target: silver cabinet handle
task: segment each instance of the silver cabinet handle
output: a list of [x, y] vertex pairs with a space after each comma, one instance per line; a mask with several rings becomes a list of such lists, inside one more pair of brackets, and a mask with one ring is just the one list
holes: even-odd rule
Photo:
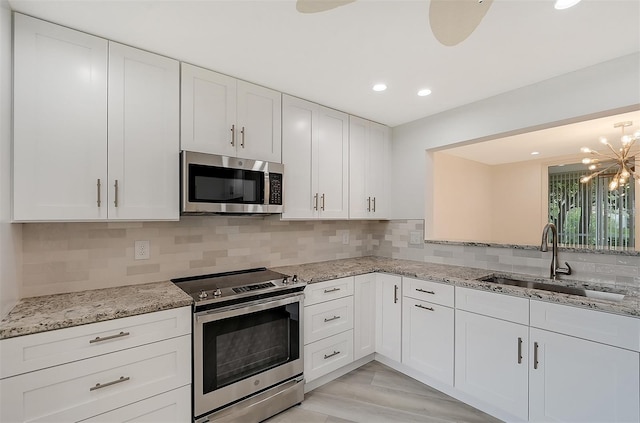
[[373, 210], [372, 210], [375, 214], [376, 210], [376, 197], [373, 197]]
[[118, 181], [116, 178], [114, 185], [115, 196], [114, 199], [114, 206], [117, 207], [118, 207]]
[[435, 310], [431, 307], [427, 307], [420, 304], [415, 304], [416, 307], [426, 310], [430, 311], [434, 311]]
[[371, 210], [371, 197], [368, 197], [367, 200], [368, 204], [367, 211], [370, 212]]
[[325, 353], [324, 358], [325, 360], [332, 357], [337, 355], [341, 353], [339, 351], [335, 351], [331, 354], [327, 355]]
[[341, 318], [341, 316], [334, 316], [331, 318], [324, 318], [324, 322], [326, 323], [327, 322], [333, 321]]
[[318, 194], [317, 192], [314, 196], [314, 210], [318, 211]]
[[517, 363], [520, 364], [522, 363], [522, 345], [523, 341], [521, 337], [518, 337], [518, 358]]
[[398, 299], [398, 285], [394, 285], [394, 304], [397, 303]]
[[130, 378], [128, 377], [123, 377], [121, 376], [120, 378], [114, 381], [109, 382], [102, 384], [98, 383], [94, 386], [89, 389], [89, 391], [93, 391], [120, 383], [130, 380]]
[[89, 340], [89, 343], [95, 343], [104, 341], [118, 338], [123, 337], [130, 335], [130, 333], [121, 331], [119, 334], [112, 335], [104, 337], [97, 337], [93, 339]]
[[241, 130], [241, 147], [244, 148], [245, 146], [245, 127], [243, 126]]
[[324, 211], [325, 209], [325, 195], [323, 192], [322, 197], [322, 203], [321, 210]]
[[235, 146], [235, 126], [236, 125], [232, 124], [231, 129], [231, 133], [232, 135], [231, 140], [230, 142], [231, 146]]
[[416, 288], [416, 291], [425, 293], [435, 295], [435, 292], [434, 291], [419, 289], [421, 288]]
[[325, 288], [324, 293], [328, 293], [335, 292], [340, 290], [340, 288], [333, 288], [328, 290], [326, 289]]
[[539, 362], [538, 361], [538, 343], [536, 342], [534, 342], [534, 359], [533, 357], [534, 365], [534, 369], [537, 369], [538, 367]]
[[101, 207], [101, 180], [99, 179], [97, 179], [97, 206], [100, 207]]

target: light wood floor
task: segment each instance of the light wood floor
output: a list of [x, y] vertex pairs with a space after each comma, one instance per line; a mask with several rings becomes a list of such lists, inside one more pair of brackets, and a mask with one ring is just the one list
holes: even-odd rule
[[492, 423], [501, 421], [402, 374], [376, 361], [373, 361], [329, 383], [306, 394], [303, 403], [267, 420], [268, 423], [342, 423], [355, 422], [372, 423], [385, 422], [482, 423]]

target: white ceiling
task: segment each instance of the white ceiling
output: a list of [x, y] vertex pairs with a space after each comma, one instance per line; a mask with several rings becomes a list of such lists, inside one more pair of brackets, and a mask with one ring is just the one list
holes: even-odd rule
[[[547, 160], [564, 156], [578, 155], [587, 157], [579, 151], [583, 147], [587, 147], [597, 151], [603, 151], [603, 145], [598, 141], [601, 136], [606, 137], [614, 148], [620, 147], [621, 128], [614, 128], [614, 123], [629, 121], [633, 122], [632, 126], [625, 128], [625, 134], [631, 134], [640, 129], [640, 110], [586, 121], [482, 142], [440, 151], [449, 154], [489, 165], [495, 165], [533, 160]], [[539, 151], [539, 155], [531, 156], [534, 151]], [[634, 147], [634, 151], [639, 149]]]
[[[640, 0], [584, 0], [573, 8], [561, 11], [553, 9], [554, 0], [495, 0], [483, 20], [469, 38], [454, 47], [443, 46], [434, 37], [429, 26], [429, 0], [360, 0], [329, 11], [313, 14], [298, 14], [294, 0], [229, 1], [215, 0], [113, 1], [91, 0], [8, 0], [15, 10], [107, 38], [189, 62], [389, 125], [394, 126], [611, 59], [640, 51]], [[373, 92], [370, 86], [379, 81], [387, 82], [388, 90], [380, 93]], [[429, 97], [418, 97], [415, 92], [426, 87], [434, 92]]]

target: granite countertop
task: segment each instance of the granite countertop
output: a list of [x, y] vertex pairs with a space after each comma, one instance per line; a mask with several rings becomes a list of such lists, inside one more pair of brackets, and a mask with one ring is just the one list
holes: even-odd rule
[[[509, 277], [513, 274], [482, 269], [378, 257], [364, 257], [273, 268], [270, 270], [290, 275], [296, 274], [300, 280], [310, 284], [327, 280], [375, 272], [381, 272], [451, 284], [458, 286], [494, 292], [544, 301], [586, 308], [640, 318], [640, 297], [637, 292], [624, 292], [626, 295], [622, 301], [612, 301], [507, 285], [475, 280], [493, 275]], [[560, 285], [590, 289], [607, 292], [620, 293], [614, 286], [606, 284], [597, 284], [563, 279], [553, 282]], [[550, 283], [549, 279], [524, 275], [517, 275], [520, 279]]]
[[21, 300], [0, 323], [0, 339], [4, 339], [24, 335], [98, 322], [191, 305], [193, 300], [186, 293], [169, 281], [83, 291], [78, 292], [26, 298]]

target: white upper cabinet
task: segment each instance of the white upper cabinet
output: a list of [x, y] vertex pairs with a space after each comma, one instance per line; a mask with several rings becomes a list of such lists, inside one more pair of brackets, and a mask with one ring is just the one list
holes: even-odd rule
[[186, 150], [281, 163], [281, 96], [279, 92], [188, 64], [182, 62], [181, 137], [181, 149]]
[[349, 174], [348, 165], [349, 146], [348, 131], [348, 115], [307, 101], [284, 95], [283, 104], [283, 162], [285, 166], [284, 187], [284, 219], [348, 219]]
[[122, 45], [26, 16], [15, 14], [14, 168], [14, 221], [74, 221], [116, 219], [137, 220], [177, 220], [179, 216], [179, 192], [178, 177], [179, 155], [179, 67], [177, 61]]
[[388, 217], [388, 202], [389, 146], [390, 132], [388, 127], [356, 117], [350, 115], [350, 194], [349, 217], [353, 219], [384, 219]]
[[107, 183], [107, 78], [108, 43], [103, 39], [19, 14], [14, 14], [14, 85], [13, 202], [13, 219], [19, 221], [56, 220], [84, 220], [103, 219], [107, 217], [106, 197], [101, 193]]
[[109, 46], [108, 173], [108, 219], [143, 220], [178, 220], [179, 213], [179, 63], [175, 60], [119, 44], [110, 42]]

